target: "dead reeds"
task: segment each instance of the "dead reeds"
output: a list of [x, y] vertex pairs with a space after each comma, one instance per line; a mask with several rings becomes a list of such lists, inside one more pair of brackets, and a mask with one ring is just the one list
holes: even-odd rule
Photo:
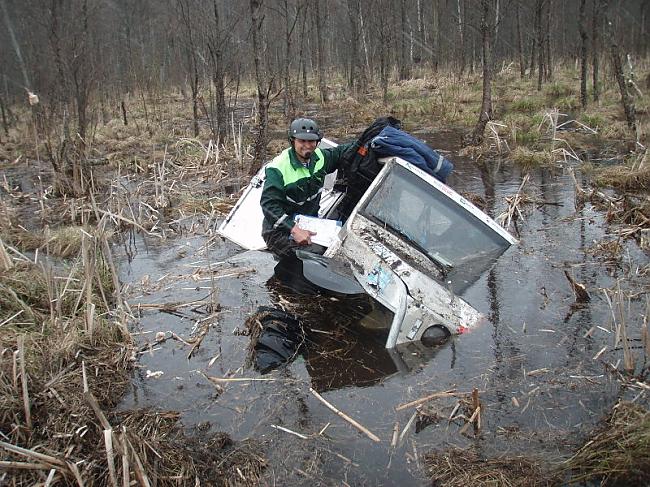
[[434, 486], [457, 487], [476, 486], [523, 487], [533, 486], [538, 487], [555, 485], [555, 480], [552, 475], [545, 472], [539, 464], [532, 460], [523, 456], [506, 455], [492, 458], [483, 457], [473, 450], [452, 449], [442, 452], [432, 452], [424, 455], [424, 462], [427, 475]]
[[[220, 485], [258, 485], [266, 462], [258, 448], [247, 442], [233, 444], [224, 433], [188, 441], [178, 421], [179, 413], [146, 411], [113, 412], [129, 383], [135, 349], [127, 327], [129, 318], [128, 307], [122, 308], [119, 285], [103, 225], [105, 218], [97, 229], [83, 229], [78, 256], [71, 260], [35, 264], [17, 250], [6, 252], [7, 263], [0, 272], [0, 422], [0, 483], [11, 478], [13, 485], [132, 485], [148, 486], [187, 485], [208, 481]], [[199, 346], [202, 328], [193, 349]]]
[[523, 191], [523, 189], [531, 177], [526, 173], [517, 191], [513, 196], [509, 196], [505, 198], [508, 208], [496, 218], [497, 222], [507, 230], [510, 228], [511, 223], [518, 221], [519, 219], [523, 222], [525, 219], [521, 210], [521, 206], [529, 199]]
[[[610, 309], [611, 317], [611, 327], [614, 332], [614, 342], [612, 346], [613, 351], [622, 349], [623, 353], [622, 361], [624, 371], [629, 375], [635, 374], [640, 363], [644, 368], [647, 364], [647, 355], [648, 351], [646, 346], [648, 316], [650, 312], [647, 300], [642, 320], [635, 319], [632, 310], [632, 298], [622, 289], [620, 279], [613, 289], [603, 289], [603, 295]], [[642, 351], [643, 360], [639, 360], [639, 354], [634, 352], [634, 348]], [[618, 368], [619, 360], [613, 367]]]
[[636, 403], [622, 402], [615, 406], [607, 421], [599, 428], [577, 453], [561, 466], [561, 472], [569, 477], [569, 484], [576, 484], [593, 481], [600, 481], [600, 485], [614, 485], [620, 482], [625, 485], [646, 485], [650, 477], [650, 411]]

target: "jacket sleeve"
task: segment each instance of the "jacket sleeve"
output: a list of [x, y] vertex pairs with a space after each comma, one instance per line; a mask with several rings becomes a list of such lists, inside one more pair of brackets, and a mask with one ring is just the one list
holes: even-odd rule
[[355, 144], [354, 140], [353, 142], [338, 145], [337, 147], [322, 149], [322, 151], [325, 157], [326, 165], [326, 172], [329, 174], [340, 168], [341, 165], [345, 165], [350, 158], [345, 157], [347, 151], [352, 148]]
[[289, 233], [295, 224], [292, 215], [287, 215], [285, 206], [286, 198], [282, 175], [277, 169], [267, 167], [265, 171], [266, 176], [260, 202], [265, 219], [270, 222], [274, 229], [282, 230]]

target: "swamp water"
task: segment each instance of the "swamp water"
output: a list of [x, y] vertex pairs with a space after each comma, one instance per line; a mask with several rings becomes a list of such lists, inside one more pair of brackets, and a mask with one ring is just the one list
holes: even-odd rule
[[[263, 483], [279, 485], [426, 485], [422, 455], [454, 446], [471, 447], [486, 457], [523, 454], [552, 461], [562, 458], [575, 449], [583, 434], [601, 419], [622, 394], [619, 381], [606, 364], [622, 365], [623, 349], [614, 347], [613, 312], [602, 289], [614, 289], [619, 279], [621, 290], [633, 293], [647, 287], [648, 260], [633, 241], [624, 243], [622, 253], [609, 259], [595, 250], [600, 242], [617, 240], [616, 229], [604, 223], [604, 215], [588, 203], [576, 212], [574, 186], [565, 169], [533, 171], [523, 191], [533, 200], [521, 207], [525, 220], [518, 220], [520, 244], [505, 253], [494, 268], [470, 288], [464, 297], [489, 319], [485, 325], [435, 348], [413, 346], [386, 351], [384, 331], [356, 323], [346, 304], [329, 296], [298, 296], [273, 278], [276, 262], [268, 252], [244, 252], [234, 244], [189, 230], [184, 237], [162, 241], [136, 237], [122, 256], [121, 280], [129, 285], [127, 298], [134, 313], [139, 309], [140, 320], [134, 332], [142, 351], [130, 391], [123, 400], [122, 409], [145, 407], [179, 411], [189, 436], [224, 431], [235, 440], [250, 438], [257, 442], [268, 462]], [[310, 309], [305, 324], [311, 328], [305, 352], [287, 365], [262, 376], [249, 362], [250, 337], [243, 335], [246, 320], [261, 307], [279, 304]], [[454, 156], [456, 168], [448, 184], [460, 193], [480, 195], [486, 202], [486, 211], [494, 217], [505, 210], [505, 197], [516, 193], [524, 176], [517, 168], [505, 167], [483, 175], [471, 162]], [[475, 438], [471, 427], [461, 435], [465, 420], [447, 421], [460, 398], [443, 397], [424, 403], [421, 415], [412, 420], [415, 408], [395, 409], [400, 405], [439, 391], [470, 392], [477, 387], [482, 405], [481, 431]], [[635, 348], [646, 304], [642, 293], [623, 306], [629, 337], [639, 363], [644, 350]], [[381, 442], [375, 443], [328, 409], [310, 392], [310, 388], [379, 437]], [[185, 340], [204, 333], [200, 347], [188, 358], [191, 346], [173, 338], [147, 348], [159, 332], [173, 332]], [[591, 301], [577, 307], [565, 270], [591, 294]], [[204, 376], [258, 379], [215, 385]], [[399, 433], [397, 446], [391, 447], [396, 422]], [[303, 435], [305, 439], [282, 430], [278, 426]]]

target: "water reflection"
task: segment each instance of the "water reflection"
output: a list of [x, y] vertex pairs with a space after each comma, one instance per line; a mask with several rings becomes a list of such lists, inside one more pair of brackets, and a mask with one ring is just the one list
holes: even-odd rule
[[[294, 257], [282, 259], [274, 268], [274, 275], [266, 282], [275, 307], [260, 307], [255, 315], [248, 321], [251, 332], [251, 361], [259, 372], [264, 374], [290, 363], [299, 356], [303, 358], [314, 389], [321, 392], [352, 386], [363, 387], [374, 385], [395, 374], [405, 374], [421, 368], [436, 356], [438, 352], [450, 346], [451, 340], [439, 346], [425, 346], [421, 342], [405, 344], [389, 350], [385, 348], [386, 337], [393, 317], [392, 313], [365, 294], [347, 295], [321, 289], [309, 282], [303, 275], [303, 260]], [[452, 362], [456, 359], [451, 353]]]

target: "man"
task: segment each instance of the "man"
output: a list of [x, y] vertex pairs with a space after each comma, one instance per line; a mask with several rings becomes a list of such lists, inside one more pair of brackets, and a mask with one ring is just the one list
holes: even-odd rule
[[312, 245], [311, 237], [315, 234], [297, 226], [293, 217], [298, 214], [318, 216], [320, 197], [326, 175], [338, 169], [344, 154], [353, 143], [340, 145], [335, 148], [324, 149], [316, 148], [322, 137], [316, 121], [306, 118], [298, 118], [292, 122], [288, 131], [288, 137], [291, 146], [275, 157], [265, 170], [266, 178], [260, 202], [264, 216], [262, 235], [269, 249], [280, 258], [291, 256], [297, 248], [323, 253], [323, 247]]

